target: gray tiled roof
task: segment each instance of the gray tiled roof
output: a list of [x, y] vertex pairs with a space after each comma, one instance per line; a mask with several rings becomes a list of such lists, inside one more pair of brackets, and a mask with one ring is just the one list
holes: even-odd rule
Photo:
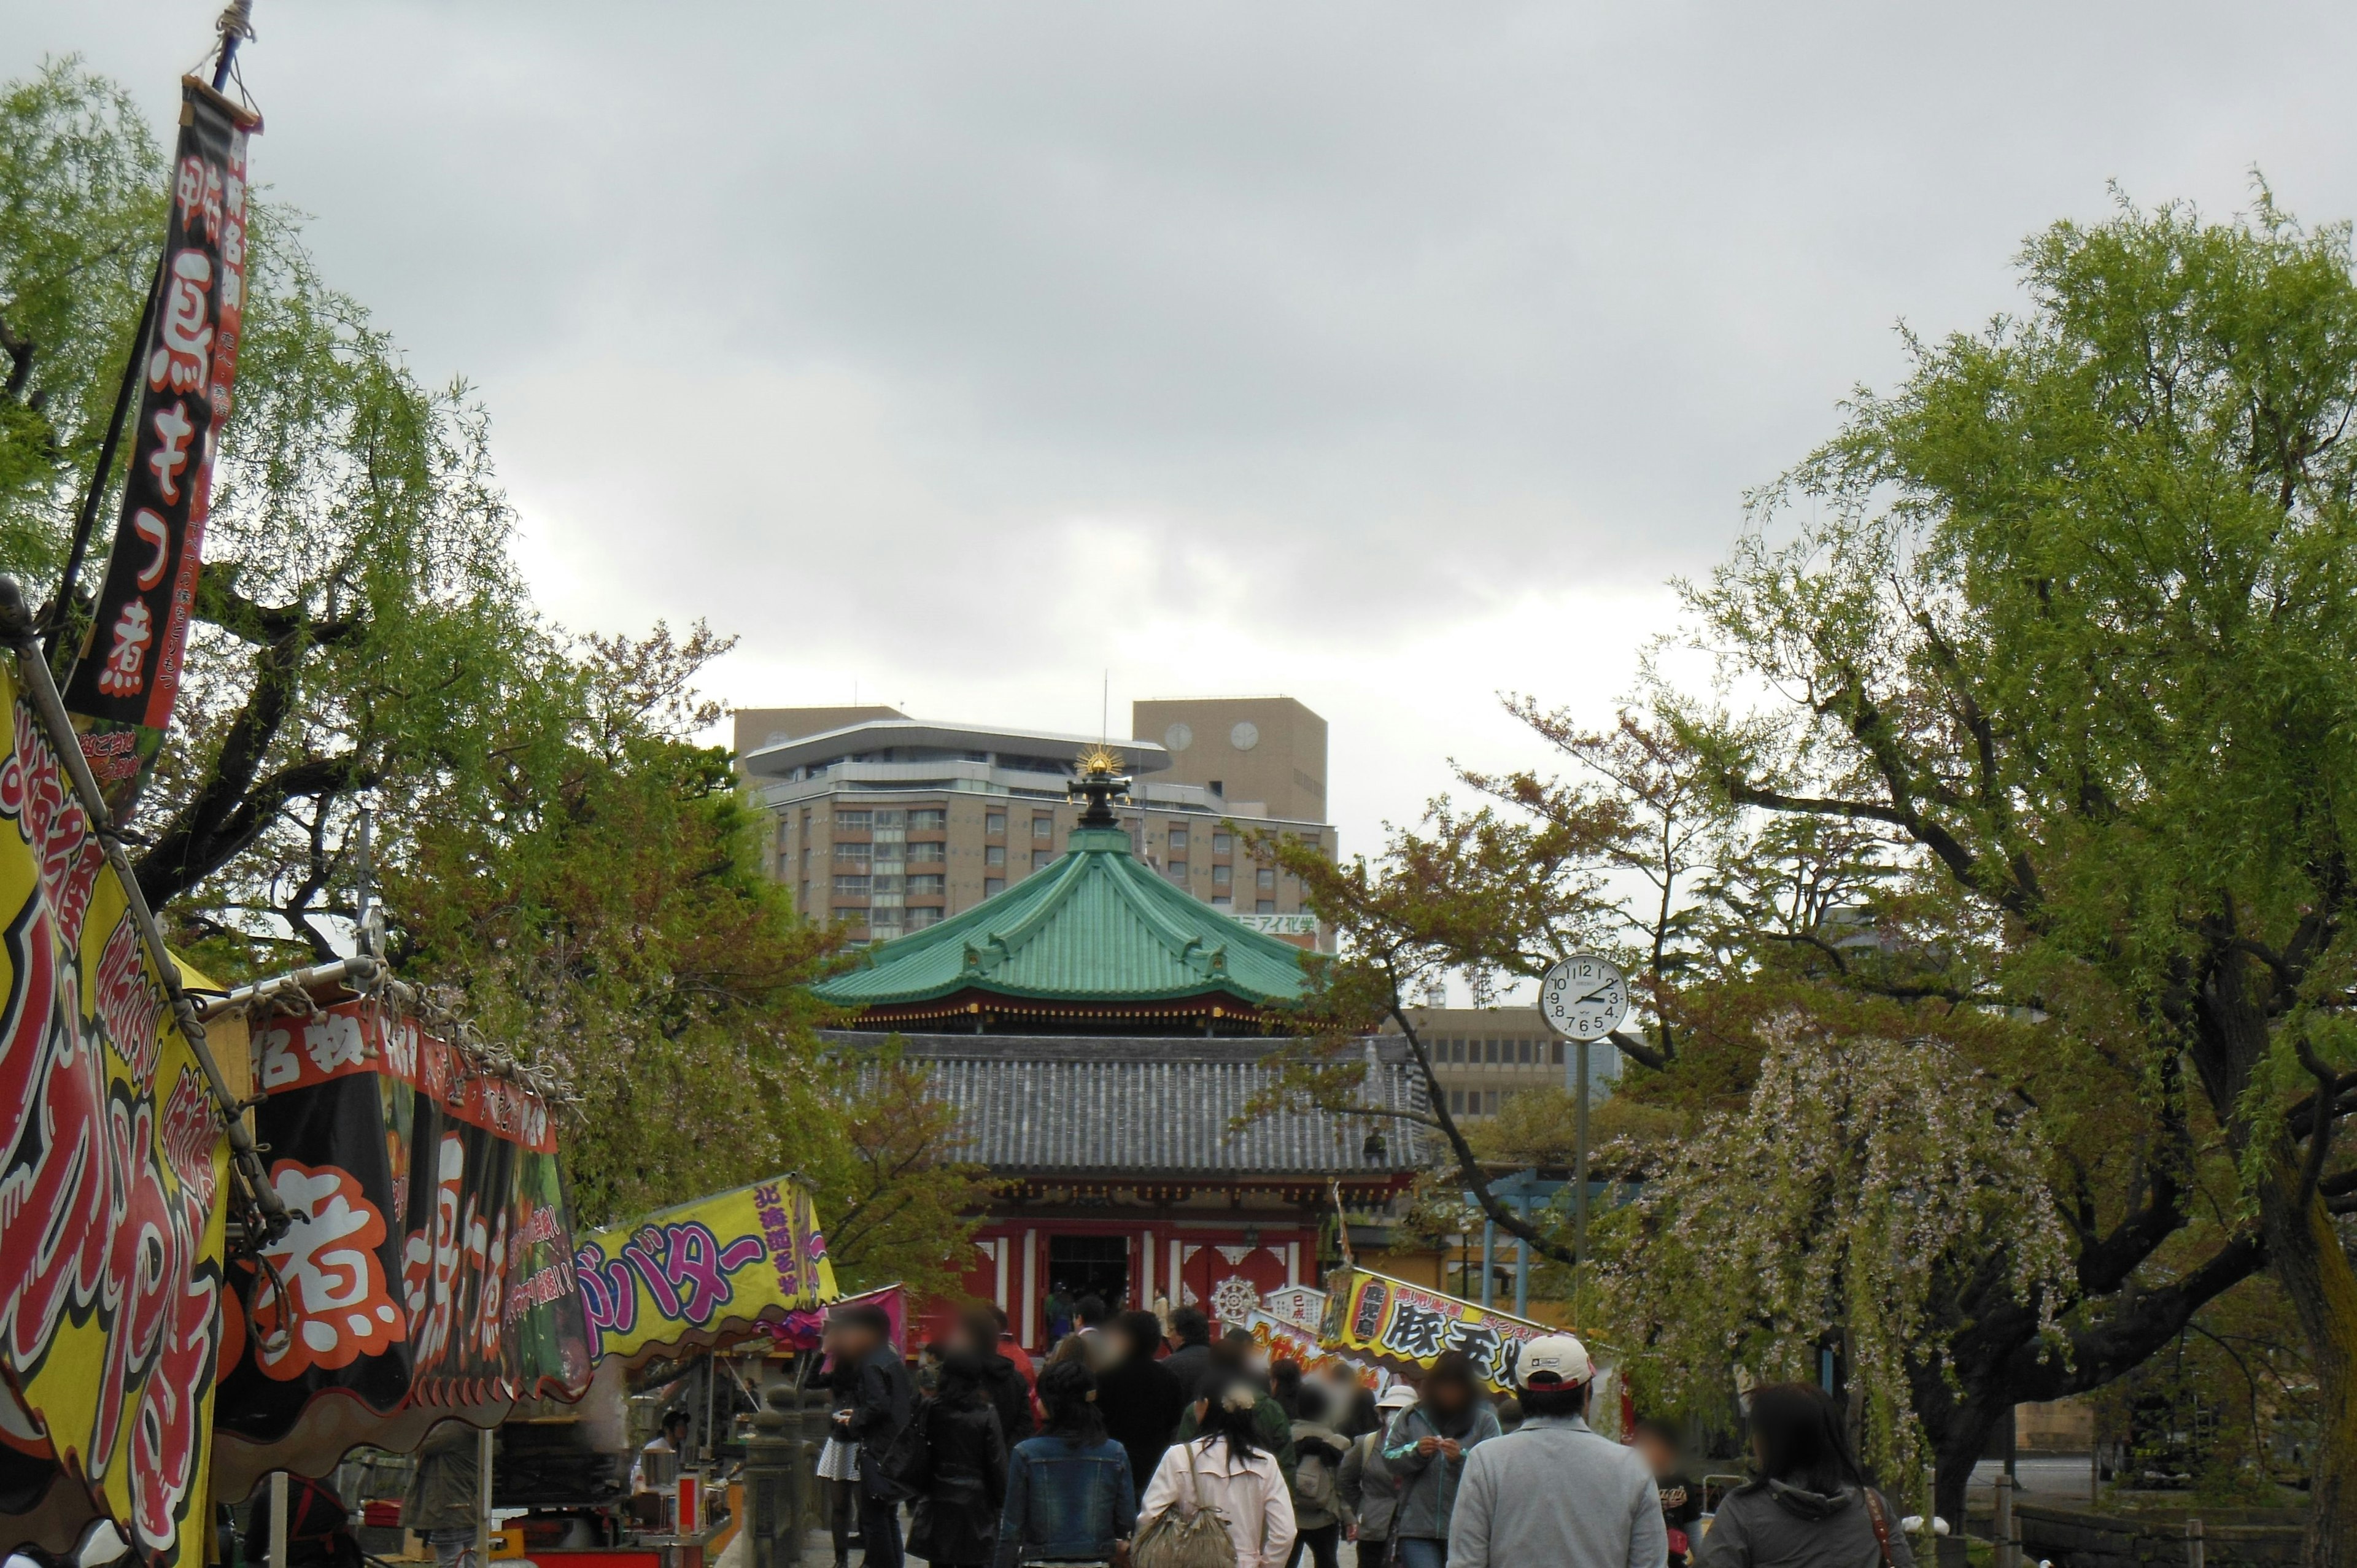
[[[1416, 1168], [1428, 1161], [1427, 1129], [1394, 1119], [1370, 1119], [1318, 1112], [1272, 1113], [1233, 1132], [1229, 1124], [1254, 1095], [1275, 1084], [1278, 1069], [1265, 1060], [1278, 1043], [1265, 1039], [905, 1035], [907, 1058], [927, 1063], [938, 1093], [959, 1108], [971, 1142], [964, 1156], [1003, 1175], [1364, 1176]], [[1370, 1105], [1422, 1110], [1426, 1096], [1402, 1041], [1369, 1041], [1374, 1065], [1363, 1091]], [[1383, 1131], [1384, 1158], [1368, 1159], [1363, 1145], [1372, 1126]], [[879, 1036], [845, 1033], [829, 1036], [844, 1044], [877, 1042]]]

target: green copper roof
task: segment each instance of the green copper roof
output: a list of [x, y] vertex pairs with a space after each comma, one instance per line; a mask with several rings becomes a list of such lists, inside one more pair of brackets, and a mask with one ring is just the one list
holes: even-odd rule
[[1297, 998], [1304, 985], [1300, 949], [1251, 929], [1196, 900], [1135, 859], [1126, 830], [1082, 827], [1071, 834], [1069, 853], [1007, 891], [934, 927], [871, 947], [864, 965], [814, 986], [817, 994], [838, 1004], [882, 1006], [925, 1002], [969, 989], [1026, 998], [1116, 1003], [1190, 997], [1223, 991], [1252, 1005]]

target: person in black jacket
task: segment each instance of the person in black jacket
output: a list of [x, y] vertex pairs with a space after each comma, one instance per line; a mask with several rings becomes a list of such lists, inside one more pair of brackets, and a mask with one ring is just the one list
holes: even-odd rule
[[1207, 1316], [1197, 1307], [1180, 1306], [1169, 1315], [1169, 1336], [1173, 1350], [1161, 1363], [1178, 1380], [1183, 1402], [1190, 1404], [1201, 1396], [1199, 1386], [1205, 1375], [1210, 1356], [1210, 1325]]
[[922, 1410], [928, 1460], [927, 1477], [911, 1527], [907, 1551], [939, 1568], [985, 1568], [995, 1555], [995, 1536], [1006, 1494], [1007, 1452], [996, 1413], [984, 1393], [980, 1359], [962, 1351], [942, 1360], [938, 1392]]
[[1003, 1438], [1008, 1449], [1033, 1435], [1037, 1428], [1029, 1386], [1013, 1361], [998, 1351], [999, 1329], [997, 1320], [986, 1307], [976, 1307], [963, 1313], [951, 1346], [952, 1352], [972, 1357], [977, 1364], [981, 1391], [998, 1415]]
[[889, 1320], [880, 1307], [862, 1304], [835, 1313], [829, 1326], [840, 1324], [840, 1354], [857, 1369], [850, 1416], [838, 1423], [859, 1450], [860, 1524], [864, 1562], [875, 1568], [904, 1568], [898, 1505], [909, 1493], [894, 1469], [901, 1435], [913, 1418], [913, 1391], [903, 1361], [889, 1342]]
[[1108, 1435], [1128, 1453], [1132, 1477], [1152, 1477], [1187, 1408], [1178, 1378], [1154, 1355], [1160, 1342], [1160, 1324], [1151, 1312], [1135, 1311], [1121, 1313], [1105, 1331], [1119, 1356], [1099, 1374], [1097, 1402]]

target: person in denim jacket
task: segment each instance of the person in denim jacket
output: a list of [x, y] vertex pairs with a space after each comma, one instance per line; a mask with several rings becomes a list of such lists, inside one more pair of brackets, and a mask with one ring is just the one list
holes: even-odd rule
[[1040, 1373], [1038, 1394], [1047, 1412], [1047, 1432], [1017, 1445], [1008, 1460], [1006, 1499], [998, 1533], [996, 1568], [1013, 1568], [1018, 1563], [1113, 1561], [1116, 1548], [1132, 1535], [1137, 1509], [1136, 1489], [1125, 1449], [1109, 1439], [1095, 1404], [1096, 1380], [1082, 1360], [1077, 1359], [1048, 1365]]

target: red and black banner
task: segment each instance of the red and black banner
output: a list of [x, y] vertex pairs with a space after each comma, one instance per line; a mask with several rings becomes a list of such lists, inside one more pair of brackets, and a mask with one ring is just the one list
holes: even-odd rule
[[263, 1250], [264, 1269], [233, 1264], [231, 1283], [242, 1323], [226, 1337], [216, 1428], [256, 1445], [286, 1439], [316, 1401], [336, 1394], [366, 1407], [339, 1419], [343, 1427], [425, 1407], [460, 1409], [535, 1397], [577, 1397], [592, 1368], [589, 1335], [572, 1265], [572, 1240], [548, 1106], [511, 1079], [482, 1072], [451, 1047], [373, 1003], [352, 1002], [255, 1028], [256, 1137], [268, 1147], [271, 1181], [295, 1219], [285, 1235]]
[[82, 747], [115, 815], [125, 814], [162, 743], [175, 702], [201, 560], [214, 457], [231, 406], [242, 328], [247, 246], [247, 142], [261, 121], [195, 78], [184, 78], [180, 131], [173, 165], [167, 236], [148, 337], [135, 348], [141, 392], [117, 531], [88, 635], [65, 693], [66, 705], [83, 725]]

